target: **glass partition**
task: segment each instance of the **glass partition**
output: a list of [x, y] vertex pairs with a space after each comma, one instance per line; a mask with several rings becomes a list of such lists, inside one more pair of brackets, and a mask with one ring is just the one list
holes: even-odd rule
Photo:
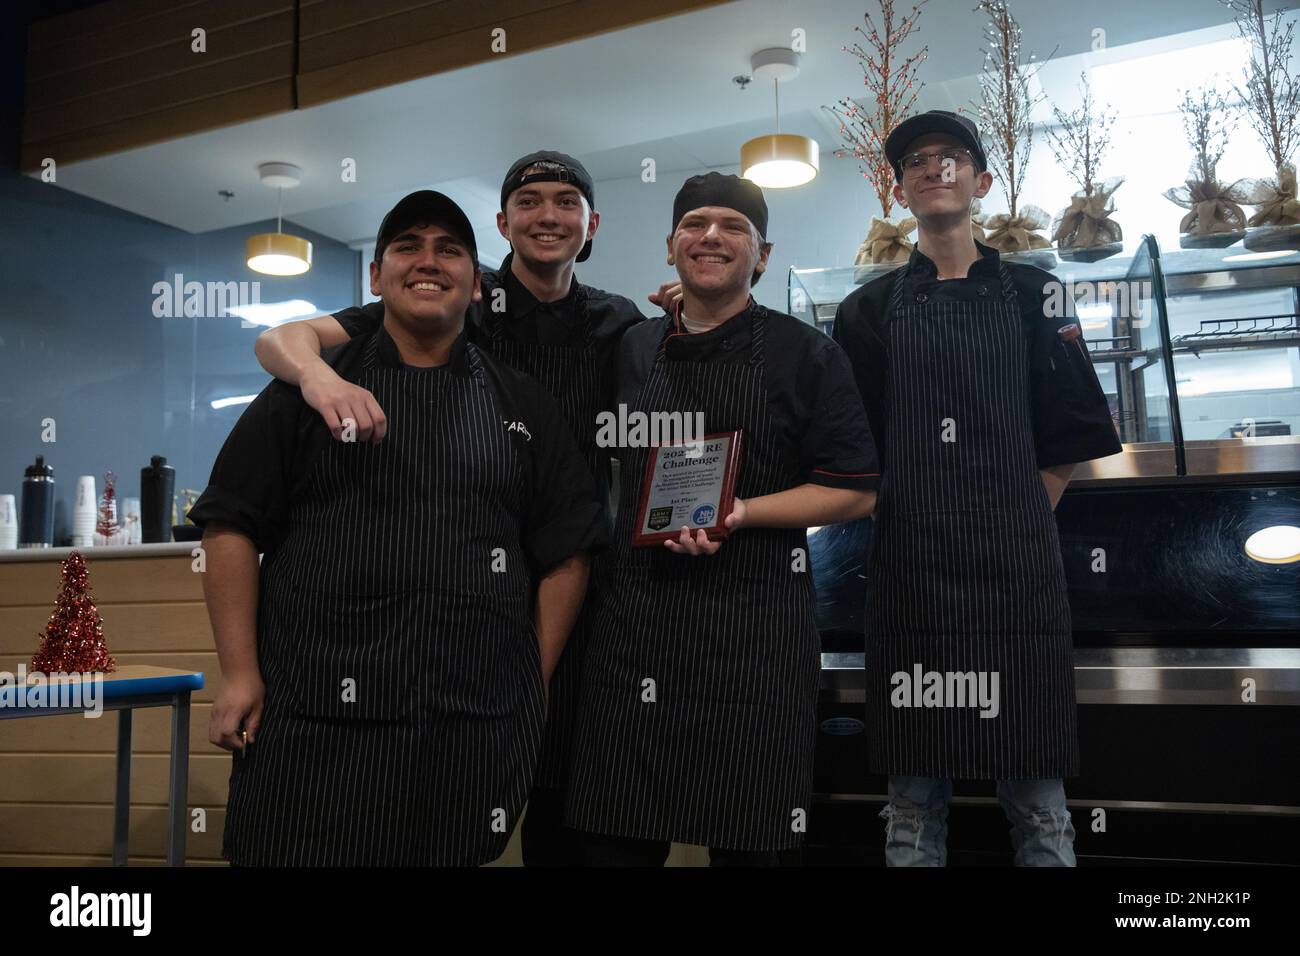
[[[1153, 235], [1128, 240], [1119, 254], [1094, 261], [1062, 260], [1051, 249], [1003, 257], [1044, 268], [1060, 281], [1049, 289], [1047, 308], [1077, 317], [1124, 449], [1122, 454], [1080, 465], [1076, 480], [1298, 471], [1300, 467], [1300, 250], [1251, 253], [1239, 243], [1225, 249], [1161, 249]], [[789, 312], [829, 333], [839, 303], [858, 286], [899, 266], [887, 265], [790, 269]]]

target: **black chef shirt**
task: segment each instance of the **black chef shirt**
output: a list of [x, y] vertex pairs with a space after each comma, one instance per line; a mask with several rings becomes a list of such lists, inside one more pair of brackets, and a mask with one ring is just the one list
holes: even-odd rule
[[[481, 274], [482, 301], [472, 305], [465, 321], [470, 341], [490, 350], [492, 333], [496, 333], [506, 340], [526, 344], [580, 348], [583, 344], [584, 328], [578, 309], [580, 295], [585, 297], [593, 344], [601, 370], [605, 397], [614, 394], [618, 347], [625, 330], [645, 319], [637, 306], [627, 298], [579, 283], [574, 275], [566, 298], [543, 304], [520, 282], [511, 269], [512, 253], [507, 256], [499, 270], [483, 270]], [[334, 317], [351, 337], [365, 333], [379, 326], [383, 319], [383, 303], [375, 302], [333, 313]], [[594, 420], [587, 426], [593, 434], [597, 426]]]
[[[233, 428], [215, 462], [208, 487], [188, 514], [198, 527], [217, 521], [249, 537], [262, 554], [272, 555], [288, 530], [292, 509], [320, 455], [332, 439], [323, 419], [303, 400], [300, 389], [274, 379], [247, 408]], [[480, 352], [482, 372], [508, 422], [524, 422], [530, 441], [522, 430], [510, 430], [521, 463], [527, 488], [522, 543], [535, 573], [541, 575], [579, 550], [594, 550], [606, 544], [605, 522], [591, 477], [556, 403], [534, 379], [507, 367]], [[377, 336], [377, 362], [411, 375], [440, 374], [470, 375], [464, 331], [453, 343], [449, 364], [434, 371], [404, 367], [391, 336], [381, 327], [327, 352], [323, 357], [343, 379], [355, 383], [359, 380], [366, 343]], [[402, 508], [400, 496], [390, 504]]]
[[768, 406], [783, 441], [796, 450], [805, 482], [840, 488], [870, 490], [878, 487], [880, 471], [872, 438], [846, 355], [829, 337], [798, 319], [754, 305], [752, 298], [746, 310], [708, 331], [691, 333], [669, 316], [647, 320], [626, 333], [620, 355], [617, 401], [632, 408], [661, 348], [667, 361], [691, 361], [709, 363], [741, 363], [749, 361], [753, 311], [762, 308], [766, 317], [763, 355]]
[[[1031, 409], [1038, 468], [1044, 468], [1104, 457], [1122, 451], [1106, 399], [1080, 336], [1072, 340], [1058, 334], [1066, 325], [1078, 325], [1077, 318], [1047, 315], [1045, 285], [1062, 281], [1045, 270], [1021, 263], [1006, 263], [1018, 300], [1029, 368]], [[966, 278], [939, 281], [935, 263], [915, 248], [907, 265], [869, 282], [846, 297], [837, 310], [833, 336], [848, 355], [877, 442], [887, 455], [888, 330], [885, 322], [896, 281], [907, 281], [904, 295], [926, 294], [930, 301], [978, 302], [1002, 295], [998, 251], [976, 241], [981, 258], [971, 265]]]

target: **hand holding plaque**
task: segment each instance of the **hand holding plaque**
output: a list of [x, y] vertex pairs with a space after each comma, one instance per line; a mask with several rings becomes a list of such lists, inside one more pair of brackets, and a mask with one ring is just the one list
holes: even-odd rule
[[711, 434], [699, 440], [683, 444], [663, 445], [650, 449], [642, 487], [633, 540], [633, 547], [647, 547], [677, 538], [682, 528], [703, 530], [710, 540], [723, 540], [729, 532], [724, 522], [733, 509], [735, 482], [739, 467], [742, 431]]

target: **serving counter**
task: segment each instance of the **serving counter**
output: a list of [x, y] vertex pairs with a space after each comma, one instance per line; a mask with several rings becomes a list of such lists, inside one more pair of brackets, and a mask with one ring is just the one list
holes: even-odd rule
[[[1060, 290], [1079, 320], [1124, 452], [1079, 466], [1056, 511], [1073, 618], [1083, 776], [1066, 784], [1076, 821], [1080, 858], [1294, 862], [1287, 847], [1300, 845], [1300, 587], [1300, 250], [1249, 259], [1241, 248], [1162, 251], [1147, 235], [1111, 259], [1087, 263], [1061, 261], [1048, 250], [1028, 258], [1060, 279]], [[885, 803], [885, 780], [865, 772], [863, 613], [870, 585], [872, 528], [870, 519], [816, 530], [809, 540], [822, 638], [822, 725], [817, 764], [820, 822], [809, 834], [812, 845], [878, 855], [880, 834], [845, 807]], [[858, 284], [894, 266], [791, 271], [791, 309], [829, 332], [837, 303]], [[965, 851], [986, 863], [1005, 853], [1005, 827], [988, 784], [957, 784], [954, 815], [967, 814]], [[1093, 816], [1100, 807], [1125, 824], [1107, 829], [1078, 826], [1079, 809]], [[950, 828], [960, 856], [963, 826]]]

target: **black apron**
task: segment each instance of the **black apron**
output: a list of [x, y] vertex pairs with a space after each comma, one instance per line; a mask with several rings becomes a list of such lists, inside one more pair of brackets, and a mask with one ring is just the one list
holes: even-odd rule
[[[1000, 264], [1000, 286], [987, 279], [974, 300], [937, 302], [912, 288], [906, 270], [895, 281], [888, 319], [887, 439], [875, 523], [871, 589], [867, 609], [867, 699], [871, 770], [885, 774], [978, 779], [1058, 778], [1077, 774], [1078, 752], [1071, 619], [1055, 517], [1037, 467], [1031, 413], [1028, 352], [1012, 278]], [[997, 688], [997, 716], [981, 717], [992, 706], [958, 706], [957, 685], [946, 674], [984, 674], [987, 703]], [[916, 706], [915, 679], [917, 668], [944, 675], [945, 690], [931, 699], [946, 706]], [[943, 442], [946, 419], [954, 429]]]
[[[484, 321], [490, 352], [503, 363], [535, 378], [554, 397], [598, 486], [602, 503], [608, 503], [608, 452], [596, 446], [597, 414], [606, 408], [605, 383], [595, 348], [585, 291], [578, 285], [575, 309], [583, 329], [583, 341], [571, 346], [540, 345], [518, 342], [505, 337], [502, 321]], [[535, 783], [537, 787], [562, 790], [567, 777], [578, 704], [578, 683], [581, 657], [590, 626], [591, 612], [600, 581], [600, 561], [593, 561], [584, 603], [549, 682], [549, 707]]]
[[[225, 854], [240, 865], [475, 865], [494, 859], [504, 850], [529, 789], [542, 733], [543, 703], [530, 574], [520, 539], [526, 491], [521, 460], [502, 422], [508, 421], [471, 345], [465, 345], [464, 370], [403, 371], [376, 360], [382, 329], [364, 347], [359, 385], [370, 390], [389, 417], [389, 433], [382, 444], [329, 442], [292, 504], [288, 536], [262, 572], [258, 628], [259, 661], [267, 691], [264, 720], [247, 756], [234, 755], [225, 836]], [[343, 699], [347, 681], [354, 682], [354, 701]]]
[[[711, 556], [678, 556], [663, 548], [631, 548], [637, 508], [621, 506], [608, 571], [583, 669], [582, 704], [566, 806], [568, 825], [588, 832], [752, 851], [789, 849], [800, 844], [811, 797], [820, 653], [809, 574], [792, 571], [793, 551], [807, 548], [805, 529], [744, 529]], [[802, 483], [796, 448], [782, 446], [769, 409], [763, 358], [767, 311], [754, 305], [749, 361], [730, 364], [667, 360], [661, 341], [656, 361], [631, 411], [703, 412], [707, 433], [744, 429], [743, 450], [736, 493], [744, 499], [778, 492]], [[620, 475], [620, 501], [637, 502], [649, 450], [625, 449]], [[655, 703], [644, 702], [646, 679], [654, 681]]]

